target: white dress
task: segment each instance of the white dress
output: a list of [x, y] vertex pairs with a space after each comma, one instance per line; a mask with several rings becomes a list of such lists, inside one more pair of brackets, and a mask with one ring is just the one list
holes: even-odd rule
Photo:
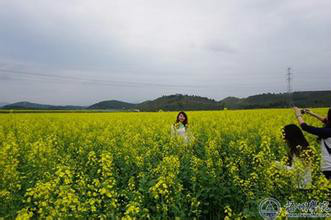
[[170, 130], [173, 132], [171, 132], [173, 136], [179, 135], [180, 136], [184, 138], [185, 143], [189, 142], [188, 141], [188, 138], [186, 130], [186, 127], [182, 124], [180, 122], [178, 128], [175, 127], [175, 125], [172, 125], [172, 129]]
[[297, 173], [296, 179], [297, 179], [298, 184], [298, 188], [305, 188], [310, 184], [312, 183], [312, 174], [311, 167], [308, 165], [305, 166], [302, 160], [294, 155], [293, 158], [292, 166], [287, 166], [285, 167], [289, 170], [296, 168], [296, 164], [297, 165], [303, 169], [301, 173]]

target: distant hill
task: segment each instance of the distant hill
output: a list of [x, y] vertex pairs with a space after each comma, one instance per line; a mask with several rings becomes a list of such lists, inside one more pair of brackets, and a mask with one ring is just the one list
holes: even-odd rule
[[[224, 99], [219, 102], [222, 107], [232, 109], [241, 109], [264, 108], [283, 108], [289, 106], [289, 95], [286, 93], [280, 93], [276, 94], [270, 93], [256, 95], [241, 99], [237, 98], [231, 97]], [[300, 107], [327, 107], [331, 106], [331, 91], [305, 91], [301, 92], [294, 92], [292, 95], [293, 104]]]
[[165, 110], [169, 111], [186, 110], [216, 110], [221, 108], [220, 104], [216, 101], [212, 99], [207, 98], [198, 96], [194, 96], [177, 94], [175, 95], [163, 96], [154, 100], [150, 101], [146, 101], [137, 105], [136, 108], [137, 108], [143, 111], [154, 111]]
[[[229, 109], [244, 109], [267, 108], [285, 108], [289, 106], [289, 97], [287, 93], [265, 93], [244, 98], [228, 97], [222, 100], [218, 101], [204, 97], [189, 95], [176, 94], [174, 95], [163, 96], [153, 100], [146, 101], [136, 104], [124, 102], [116, 100], [101, 101], [88, 107], [78, 106], [63, 106], [47, 105], [28, 102], [19, 102], [3, 106], [2, 109], [24, 109], [59, 110], [79, 110], [83, 109], [92, 110], [114, 110], [137, 111], [137, 110], [144, 111], [157, 111], [161, 110], [166, 111], [193, 110], [217, 110], [226, 108]], [[292, 99], [295, 106], [302, 107], [331, 107], [331, 91], [304, 91], [302, 92], [293, 92]]]
[[139, 104], [135, 104], [114, 100], [107, 101], [103, 101], [90, 106], [88, 109], [132, 109], [138, 109], [142, 111], [155, 111], [164, 110], [169, 111], [182, 109], [180, 110], [201, 110], [216, 109], [220, 109], [220, 105], [217, 101], [203, 97], [197, 96], [193, 96], [177, 94], [175, 95], [163, 96], [154, 100], [149, 101], [145, 101]]
[[4, 106], [9, 104], [10, 103], [0, 102], [0, 107]]
[[136, 104], [133, 104], [125, 102], [114, 100], [108, 100], [110, 101], [105, 101], [99, 102], [88, 107], [88, 109], [131, 109], [135, 108]]
[[78, 106], [69, 105], [63, 106], [59, 106], [42, 104], [27, 102], [28, 101], [24, 101], [22, 102], [18, 102], [11, 104], [3, 106], [2, 109], [29, 109], [33, 110], [37, 109], [46, 110], [60, 110], [83, 109], [86, 107]]

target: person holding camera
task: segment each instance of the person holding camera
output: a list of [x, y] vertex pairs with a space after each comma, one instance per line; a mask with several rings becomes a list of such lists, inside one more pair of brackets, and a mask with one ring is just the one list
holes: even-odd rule
[[[318, 115], [307, 109], [300, 109], [294, 106], [294, 110], [299, 123], [302, 129], [303, 130], [311, 134], [318, 136], [318, 140], [320, 141], [321, 153], [321, 170], [327, 179], [331, 179], [331, 107], [328, 111], [328, 113], [327, 117], [323, 117]], [[307, 124], [303, 119], [302, 115], [305, 114], [305, 113], [314, 117], [320, 120], [324, 125], [323, 127], [315, 127]]]

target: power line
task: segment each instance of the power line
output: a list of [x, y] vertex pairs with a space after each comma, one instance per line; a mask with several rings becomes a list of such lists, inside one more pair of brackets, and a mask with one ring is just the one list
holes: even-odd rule
[[[183, 88], [204, 88], [219, 87], [223, 85], [217, 84], [213, 84], [209, 83], [208, 85], [186, 85], [164, 84], [155, 83], [137, 82], [122, 81], [106, 80], [94, 79], [88, 78], [84, 78], [72, 76], [66, 76], [53, 74], [49, 74], [32, 72], [12, 70], [4, 69], [0, 68], [0, 72], [18, 74], [20, 78], [15, 77], [18, 79], [24, 79], [38, 81], [45, 81], [50, 82], [46, 79], [52, 79], [52, 82], [57, 79], [58, 83], [69, 81], [77, 83], [77, 81], [87, 84], [100, 85], [104, 86], [119, 87], [131, 87], [136, 88], [140, 87], [153, 86], [161, 87], [176, 88], [180, 87]], [[236, 84], [237, 86], [246, 87], [248, 86], [253, 88], [256, 87], [250, 84], [247, 80], [245, 81], [240, 80]], [[255, 79], [250, 77], [245, 78], [248, 79]]]
[[[26, 80], [44, 82], [48, 82], [60, 84], [64, 84], [65, 83], [69, 81], [67, 79], [59, 78], [55, 78], [51, 80], [53, 81], [48, 81], [51, 79], [41, 77], [37, 77], [26, 75], [22, 75], [18, 76], [11, 76], [7, 79], [22, 80]], [[95, 82], [92, 80], [88, 81], [82, 81], [83, 84], [99, 85], [103, 86], [120, 87], [138, 88], [142, 86], [140, 85], [127, 85], [110, 83], [106, 81], [102, 82], [98, 82], [100, 81]], [[237, 88], [238, 86], [242, 88], [256, 88], [256, 86], [251, 84], [246, 81], [241, 81], [236, 83]], [[217, 84], [211, 84], [205, 87], [199, 86], [203, 89], [208, 88], [220, 87], [223, 85]], [[191, 87], [194, 87], [192, 86], [188, 85], [190, 86], [185, 87], [185, 85], [172, 85], [171, 87], [177, 88], [180, 87], [186, 88]], [[77, 83], [77, 80], [75, 80], [74, 83]], [[198, 88], [198, 86], [194, 86], [195, 87], [193, 88]], [[72, 81], [68, 82], [72, 84]]]
[[[69, 81], [77, 83], [77, 81], [88, 84], [117, 87], [131, 87], [135, 88], [149, 86], [176, 88], [180, 87], [183, 88], [209, 88], [222, 86], [223, 85], [210, 83], [207, 85], [182, 85], [154, 83], [144, 82], [117, 81], [115, 80], [104, 80], [98, 79], [84, 78], [72, 76], [66, 76], [54, 74], [49, 74], [33, 72], [12, 70], [0, 68], [0, 72], [7, 73], [13, 73], [18, 75], [22, 78], [15, 78], [18, 79], [24, 79], [42, 81], [47, 81], [51, 78], [53, 83], [55, 79], [59, 83]], [[293, 104], [292, 99], [292, 95], [293, 91], [292, 84], [293, 79], [292, 78], [291, 68], [289, 66], [287, 76], [288, 87], [287, 92], [289, 96], [289, 105]], [[239, 80], [236, 83], [237, 86], [255, 88], [255, 86], [250, 83], [248, 83], [247, 79], [254, 79], [254, 77], [248, 75], [245, 81]], [[236, 78], [231, 78], [231, 80], [236, 80]], [[269, 76], [268, 78], [274, 78]], [[13, 78], [12, 76], [9, 77]]]
[[185, 88], [191, 87], [196, 88], [209, 87], [206, 85], [185, 85], [165, 84], [154, 83], [142, 82], [118, 81], [111, 80], [107, 80], [91, 79], [78, 77], [66, 76], [59, 75], [53, 74], [48, 74], [31, 72], [21, 71], [2, 69], [0, 69], [0, 72], [19, 74], [31, 76], [43, 77], [55, 79], [66, 80], [77, 80], [93, 84], [99, 84], [113, 86], [133, 87], [148, 86], [170, 87], [175, 87], [173, 88], [182, 87], [187, 87]]

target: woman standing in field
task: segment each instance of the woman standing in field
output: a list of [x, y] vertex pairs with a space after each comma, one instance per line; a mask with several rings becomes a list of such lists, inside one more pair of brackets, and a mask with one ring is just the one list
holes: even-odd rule
[[289, 149], [288, 156], [288, 166], [286, 166], [287, 169], [291, 169], [293, 168], [300, 163], [303, 165], [303, 174], [299, 174], [298, 178], [299, 180], [299, 188], [303, 188], [312, 181], [311, 172], [311, 165], [309, 160], [310, 159], [305, 156], [310, 153], [309, 152], [309, 144], [303, 134], [301, 130], [297, 125], [291, 124], [290, 125], [286, 125], [283, 129], [283, 138], [286, 142]]
[[184, 137], [185, 141], [187, 141], [187, 134], [186, 134], [188, 126], [188, 118], [185, 112], [179, 112], [176, 118], [176, 120], [174, 124], [172, 125], [171, 130], [172, 135], [179, 135], [183, 137]]
[[[320, 141], [321, 154], [321, 170], [327, 179], [331, 179], [331, 107], [328, 111], [328, 113], [327, 117], [322, 117], [318, 115], [307, 109], [300, 109], [294, 106], [294, 110], [299, 123], [302, 129], [307, 132], [314, 135], [318, 136], [318, 140]], [[302, 116], [305, 112], [306, 113], [318, 119], [323, 123], [324, 123], [324, 126], [320, 128], [318, 127], [311, 126], [305, 123]]]

